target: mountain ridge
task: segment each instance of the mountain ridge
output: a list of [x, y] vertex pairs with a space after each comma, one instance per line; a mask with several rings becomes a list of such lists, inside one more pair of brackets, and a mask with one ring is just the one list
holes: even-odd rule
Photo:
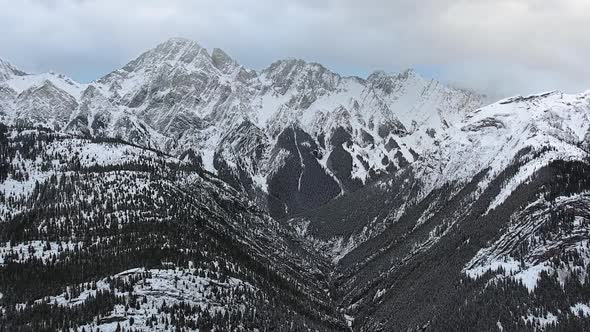
[[[1, 236], [8, 244], [0, 247], [0, 275], [14, 278], [0, 285], [0, 305], [7, 308], [6, 322], [23, 328], [24, 315], [42, 309], [78, 318], [67, 298], [88, 308], [107, 308], [78, 319], [77, 326], [115, 330], [115, 319], [126, 328], [191, 328], [344, 331], [433, 331], [450, 330], [565, 331], [590, 329], [590, 198], [590, 91], [569, 95], [558, 91], [511, 97], [486, 105], [483, 96], [423, 78], [411, 69], [395, 75], [375, 72], [365, 79], [343, 77], [318, 64], [297, 60], [279, 60], [260, 72], [244, 68], [221, 50], [208, 51], [188, 40], [172, 39], [145, 53], [96, 82], [83, 85], [57, 74], [17, 76], [0, 83], [0, 196]], [[19, 284], [22, 268], [40, 275], [54, 254], [61, 272], [53, 285], [39, 289]], [[90, 250], [99, 250], [97, 261], [104, 268], [82, 277], [77, 257], [87, 258]], [[79, 289], [93, 287], [100, 288], [85, 300]], [[49, 324], [47, 315], [38, 314], [34, 326]], [[128, 317], [142, 317], [139, 324]]]
[[[53, 115], [57, 120], [50, 124], [54, 128], [67, 128], [68, 132], [110, 137], [119, 137], [136, 144], [168, 151], [178, 156], [191, 149], [199, 155], [208, 171], [224, 174], [227, 181], [250, 193], [252, 200], [268, 200], [265, 206], [277, 216], [290, 214], [289, 200], [278, 202], [266, 197], [265, 188], [273, 180], [268, 178], [271, 160], [261, 157], [270, 156], [280, 134], [295, 123], [315, 141], [316, 149], [311, 152], [319, 165], [314, 174], [325, 173], [344, 191], [356, 190], [364, 183], [372, 181], [415, 159], [417, 147], [384, 148], [390, 138], [395, 142], [401, 137], [414, 134], [418, 126], [440, 126], [433, 112], [439, 107], [444, 114], [456, 107], [470, 109], [481, 105], [483, 97], [458, 90], [452, 90], [433, 80], [426, 80], [410, 69], [396, 75], [374, 73], [366, 79], [343, 77], [319, 64], [297, 59], [277, 61], [258, 72], [243, 67], [221, 50], [215, 48], [211, 54], [197, 43], [186, 39], [173, 38], [145, 52], [121, 68], [86, 85], [78, 84], [61, 75], [31, 76], [29, 89], [48, 80], [72, 96], [77, 104], [61, 102], [68, 117]], [[222, 138], [229, 128], [237, 128], [243, 121], [257, 127], [263, 133], [258, 149], [265, 149], [242, 166], [230, 161], [237, 158], [229, 152], [239, 150], [221, 144], [234, 144]], [[19, 121], [23, 107], [10, 102], [18, 97], [13, 94], [4, 100], [4, 120], [10, 122]], [[358, 148], [352, 151], [336, 147], [331, 160], [333, 135], [338, 132], [341, 127], [351, 143], [358, 142]], [[343, 170], [330, 169], [334, 157], [347, 164]], [[47, 95], [48, 103], [59, 104], [59, 95]], [[16, 82], [8, 81], [5, 86], [15, 86]], [[19, 91], [26, 89], [26, 84], [21, 84]], [[229, 169], [216, 169], [215, 164]], [[92, 88], [92, 94], [84, 92]]]

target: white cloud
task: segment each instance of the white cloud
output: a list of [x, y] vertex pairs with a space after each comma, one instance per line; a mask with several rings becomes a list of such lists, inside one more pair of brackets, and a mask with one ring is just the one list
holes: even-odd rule
[[586, 36], [590, 28], [590, 2], [586, 0], [424, 0], [420, 1], [406, 0], [198, 0], [32, 0], [16, 1], [0, 0], [0, 55], [26, 70], [37, 71], [53, 69], [84, 79], [95, 78], [122, 65], [143, 51], [172, 36], [181, 36], [193, 39], [208, 47], [221, 47], [246, 66], [260, 69], [278, 58], [297, 57], [319, 62], [344, 74], [366, 74], [375, 69], [394, 71], [407, 67], [428, 68], [423, 74], [498, 96], [556, 89], [573, 92], [590, 89], [590, 39]]

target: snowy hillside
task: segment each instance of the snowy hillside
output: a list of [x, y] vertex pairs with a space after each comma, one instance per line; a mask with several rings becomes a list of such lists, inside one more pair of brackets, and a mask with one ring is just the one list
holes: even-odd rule
[[0, 326], [16, 331], [20, 330], [101, 328], [114, 331], [117, 325], [148, 331], [154, 326], [170, 329], [183, 327], [226, 330], [259, 328], [280, 329], [285, 326], [336, 327], [346, 324], [326, 294], [327, 282], [322, 276], [326, 268], [323, 259], [293, 244], [294, 232], [270, 218], [243, 196], [193, 163], [111, 139], [87, 139], [40, 129], [9, 128], [0, 124], [0, 150], [2, 154], [0, 200]]

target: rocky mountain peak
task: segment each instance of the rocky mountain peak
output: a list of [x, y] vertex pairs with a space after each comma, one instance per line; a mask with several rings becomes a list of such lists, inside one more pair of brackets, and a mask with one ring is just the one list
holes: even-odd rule
[[[203, 47], [196, 42], [185, 38], [172, 38], [145, 52], [122, 68], [111, 73], [97, 81], [98, 84], [105, 84], [115, 90], [127, 87], [133, 90], [134, 86], [146, 84], [151, 82], [159, 86], [163, 84], [169, 87], [174, 85], [178, 90], [178, 86], [190, 86], [206, 82], [220, 74], [229, 74], [234, 72], [240, 65], [220, 48], [213, 49], [211, 54]], [[247, 79], [247, 72], [238, 78]]]
[[322, 65], [317, 63], [310, 62], [300, 59], [287, 59], [276, 61], [267, 68], [262, 71], [263, 77], [268, 81], [275, 91], [284, 94], [292, 88], [299, 92], [307, 91], [313, 94], [321, 95], [328, 91], [334, 91], [341, 80], [341, 76], [331, 71]]
[[225, 73], [238, 66], [238, 63], [226, 53], [222, 49], [214, 48], [211, 54], [212, 63], [216, 68]]
[[[118, 135], [138, 145], [153, 147], [178, 155], [190, 148], [202, 157], [204, 168], [216, 174], [257, 199], [267, 200], [268, 188], [275, 178], [274, 165], [293, 175], [298, 188], [315, 175], [340, 180], [336, 186], [329, 180], [325, 198], [335, 197], [343, 190], [351, 190], [407, 165], [443, 137], [448, 124], [459, 123], [462, 117], [452, 110], [469, 110], [481, 106], [442, 84], [421, 78], [413, 69], [396, 74], [376, 72], [366, 79], [343, 77], [320, 64], [294, 58], [276, 61], [260, 72], [245, 69], [221, 49], [215, 48], [209, 53], [195, 41], [179, 38], [172, 38], [145, 52], [126, 66], [87, 86], [80, 85], [76, 91], [57, 79], [58, 87], [76, 97], [79, 107], [71, 112], [64, 106], [64, 115], [74, 113], [72, 119], [87, 119], [68, 128], [79, 128], [83, 132], [95, 132], [93, 124], [107, 135]], [[258, 133], [257, 139], [224, 139], [227, 133], [243, 123], [245, 118]], [[298, 142], [281, 153], [275, 140], [285, 129], [299, 123], [300, 130], [286, 135], [287, 139]], [[345, 143], [331, 144], [343, 129], [350, 138]], [[298, 203], [284, 197], [285, 201], [273, 206], [283, 212], [282, 203], [295, 208]]]
[[313, 75], [315, 73], [322, 74], [326, 74], [332, 76], [340, 76], [337, 74], [332, 72], [321, 64], [313, 62], [308, 62], [302, 59], [292, 58], [288, 58], [273, 62], [269, 67], [262, 71], [269, 76], [286, 75], [291, 76], [301, 74]]
[[377, 85], [383, 85], [401, 83], [411, 81], [424, 81], [425, 79], [418, 73], [413, 69], [409, 68], [402, 71], [398, 73], [388, 73], [382, 70], [377, 70], [368, 76], [367, 80], [370, 84]]
[[7, 80], [14, 76], [22, 76], [26, 75], [26, 73], [18, 69], [10, 63], [0, 58], [0, 82]]
[[172, 38], [158, 45], [154, 48], [145, 52], [136, 59], [127, 64], [122, 70], [129, 72], [145, 70], [152, 70], [164, 66], [176, 68], [176, 67], [193, 65], [198, 67], [199, 60], [204, 59], [210, 62], [210, 56], [207, 51], [196, 42], [182, 38]]
[[181, 53], [189, 53], [192, 51], [198, 51], [203, 48], [196, 42], [192, 40], [184, 38], [171, 38], [166, 41], [157, 45], [154, 49], [150, 50], [153, 52], [160, 53], [168, 53], [174, 55]]
[[290, 69], [296, 66], [303, 66], [308, 63], [302, 59], [290, 58], [285, 58], [287, 59], [282, 59], [275, 61], [267, 68], [262, 71], [265, 72], [274, 72], [278, 70], [282, 70], [286, 68]]

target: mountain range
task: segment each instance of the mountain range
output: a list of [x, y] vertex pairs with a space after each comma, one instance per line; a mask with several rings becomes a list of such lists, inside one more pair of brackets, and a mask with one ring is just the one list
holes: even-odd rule
[[433, 331], [456, 330], [582, 330], [590, 328], [590, 225], [590, 92], [569, 95], [557, 91], [513, 97], [491, 103], [483, 95], [424, 78], [411, 69], [394, 75], [378, 71], [365, 78], [344, 77], [318, 64], [295, 59], [281, 60], [258, 72], [244, 67], [220, 49], [209, 51], [191, 40], [173, 38], [144, 53], [121, 68], [91, 83], [79, 83], [59, 73], [29, 74], [0, 59], [0, 120], [2, 124], [0, 178], [0, 254], [0, 321], [6, 330], [192, 330]]

